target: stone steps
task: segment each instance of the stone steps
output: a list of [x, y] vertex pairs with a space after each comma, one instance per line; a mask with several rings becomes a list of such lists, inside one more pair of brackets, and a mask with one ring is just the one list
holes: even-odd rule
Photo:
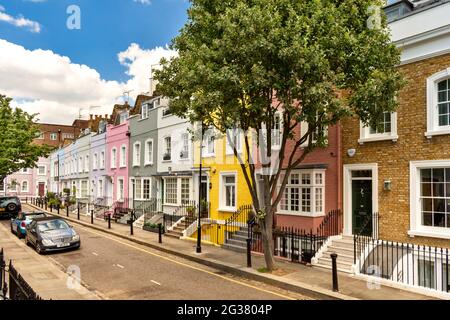
[[333, 239], [326, 249], [317, 260], [317, 262], [312, 264], [316, 267], [324, 268], [328, 269], [332, 269], [332, 260], [330, 256], [332, 253], [336, 253], [338, 255], [337, 260], [337, 270], [343, 272], [348, 273], [352, 273], [352, 266], [354, 262], [354, 248], [353, 237], [343, 237], [337, 239]]

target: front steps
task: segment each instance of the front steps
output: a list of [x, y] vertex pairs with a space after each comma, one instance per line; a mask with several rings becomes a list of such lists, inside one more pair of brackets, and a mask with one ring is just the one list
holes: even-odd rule
[[332, 267], [332, 260], [330, 256], [332, 253], [336, 253], [338, 255], [337, 260], [337, 265], [338, 271], [348, 273], [352, 273], [352, 266], [354, 262], [354, 248], [353, 237], [349, 236], [340, 236], [334, 239], [330, 239], [326, 246], [314, 258], [312, 262], [313, 266], [322, 268], [331, 269]]
[[241, 228], [240, 230], [233, 233], [229, 233], [228, 238], [222, 246], [223, 248], [238, 252], [246, 252], [247, 248], [247, 243], [246, 241], [248, 237], [248, 229], [246, 226], [245, 228]]
[[171, 230], [166, 230], [165, 235], [171, 237], [179, 239], [184, 236], [183, 235], [183, 231], [184, 231], [192, 224], [195, 219], [194, 217], [185, 217], [180, 219], [180, 221], [176, 223], [172, 226]]

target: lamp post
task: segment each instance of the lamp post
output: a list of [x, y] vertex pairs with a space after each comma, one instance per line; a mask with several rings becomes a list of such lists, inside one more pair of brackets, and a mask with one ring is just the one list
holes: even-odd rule
[[200, 159], [199, 168], [199, 182], [198, 186], [199, 186], [198, 190], [199, 194], [198, 217], [197, 236], [197, 242], [196, 251], [197, 253], [201, 253], [201, 199], [201, 193], [202, 173], [202, 159], [203, 139], [203, 130], [204, 130], [203, 126], [203, 122], [201, 122], [200, 139], [200, 147], [199, 154], [200, 152], [199, 161]]

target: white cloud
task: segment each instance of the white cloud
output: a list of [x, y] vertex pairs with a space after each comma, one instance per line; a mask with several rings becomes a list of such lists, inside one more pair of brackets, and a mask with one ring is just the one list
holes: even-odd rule
[[19, 17], [14, 17], [6, 13], [4, 7], [0, 5], [0, 21], [2, 21], [8, 23], [17, 27], [26, 28], [30, 31], [35, 33], [39, 33], [41, 31], [41, 27], [39, 23], [38, 22], [27, 19], [21, 15], [17, 16]]
[[151, 1], [149, 0], [132, 0], [135, 2], [140, 3], [146, 5], [150, 5], [151, 3]]
[[79, 108], [84, 108], [82, 113], [86, 118], [89, 106], [101, 106], [101, 108], [92, 109], [90, 113], [101, 114], [110, 113], [114, 104], [122, 102], [119, 98], [125, 90], [134, 89], [130, 96], [135, 96], [140, 93], [149, 91], [150, 65], [158, 63], [162, 56], [169, 57], [175, 53], [164, 48], [157, 48], [150, 50], [141, 49], [138, 44], [131, 44], [127, 50], [118, 54], [119, 62], [128, 68], [126, 73], [131, 77], [127, 82], [105, 81], [96, 70], [85, 65], [74, 64], [68, 57], [59, 55], [49, 50], [29, 50], [0, 38], [0, 93], [15, 98], [14, 106], [18, 106], [31, 113], [40, 113], [39, 117], [42, 122], [70, 123], [78, 116]]

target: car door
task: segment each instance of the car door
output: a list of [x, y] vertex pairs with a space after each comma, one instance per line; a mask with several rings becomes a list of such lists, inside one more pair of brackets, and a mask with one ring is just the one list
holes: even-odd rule
[[29, 228], [27, 231], [28, 238], [30, 242], [34, 245], [36, 245], [37, 233], [37, 224], [34, 220], [29, 226]]

